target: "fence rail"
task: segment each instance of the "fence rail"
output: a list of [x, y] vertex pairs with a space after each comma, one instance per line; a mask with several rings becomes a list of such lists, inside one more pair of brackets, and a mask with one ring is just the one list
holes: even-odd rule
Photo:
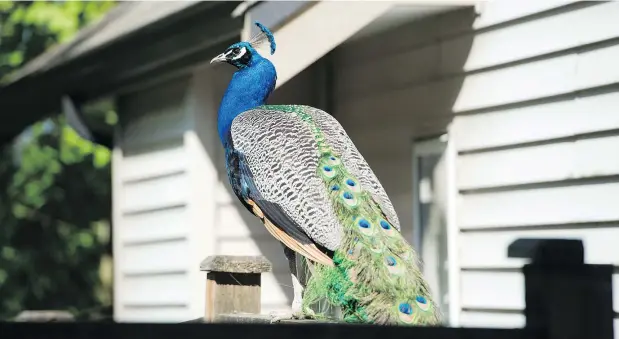
[[2, 338], [37, 339], [41, 338], [58, 339], [218, 339], [234, 338], [271, 339], [368, 339], [372, 338], [387, 339], [405, 338], [409, 339], [545, 339], [539, 332], [524, 329], [486, 329], [464, 328], [419, 328], [333, 324], [279, 324], [275, 325], [257, 324], [192, 324], [188, 323], [176, 324], [136, 324], [92, 323], [3, 323], [0, 328]]
[[613, 339], [612, 275], [614, 266], [584, 264], [584, 249], [581, 240], [519, 239], [508, 247], [508, 256], [530, 258], [531, 262], [523, 267], [525, 282], [525, 306], [526, 327], [519, 329], [377, 326], [324, 323], [312, 321], [288, 321], [276, 325], [268, 324], [269, 318], [259, 314], [260, 275], [271, 270], [270, 263], [261, 257], [218, 256], [207, 258], [200, 267], [207, 272], [207, 289], [206, 312], [205, 317], [179, 324], [58, 323], [26, 323], [20, 322], [0, 323], [1, 338], [47, 338], [78, 339], [143, 338], [156, 339], [229, 338], [247, 336], [252, 338], [321, 339], [411, 338], [418, 339]]

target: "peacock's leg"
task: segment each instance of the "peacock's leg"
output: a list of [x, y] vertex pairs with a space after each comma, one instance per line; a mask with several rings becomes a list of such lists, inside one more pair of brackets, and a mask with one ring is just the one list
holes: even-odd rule
[[296, 319], [300, 319], [305, 317], [302, 307], [303, 301], [303, 290], [304, 288], [302, 282], [306, 278], [302, 271], [301, 273], [302, 267], [299, 268], [297, 254], [293, 251], [284, 245], [284, 252], [289, 263], [289, 268], [291, 273], [293, 289], [293, 299], [291, 307], [291, 312], [271, 312], [271, 322], [277, 322], [281, 320]]

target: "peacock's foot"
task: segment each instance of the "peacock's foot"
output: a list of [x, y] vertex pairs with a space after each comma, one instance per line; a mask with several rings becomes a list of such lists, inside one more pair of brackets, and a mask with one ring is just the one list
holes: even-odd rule
[[316, 315], [314, 311], [308, 307], [304, 307], [302, 312], [301, 310], [302, 315], [303, 313], [304, 319], [316, 319]]
[[295, 320], [310, 319], [314, 319], [316, 314], [311, 310], [305, 310], [305, 312], [298, 310], [289, 311], [279, 312], [275, 311], [270, 313], [269, 315], [271, 319], [270, 321], [272, 324], [280, 322], [283, 320]]
[[270, 318], [271, 318], [270, 322], [271, 324], [281, 322], [279, 321], [286, 320], [290, 320], [303, 319], [303, 315], [302, 314], [288, 311], [286, 312], [276, 312], [274, 311], [269, 314]]

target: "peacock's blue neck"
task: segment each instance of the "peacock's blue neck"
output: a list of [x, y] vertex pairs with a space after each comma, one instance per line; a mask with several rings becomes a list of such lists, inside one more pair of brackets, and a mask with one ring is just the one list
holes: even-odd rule
[[223, 145], [226, 146], [226, 137], [230, 131], [233, 119], [243, 112], [265, 104], [268, 97], [274, 89], [277, 77], [275, 69], [272, 63], [267, 59], [255, 55], [250, 65], [240, 69], [235, 72], [230, 82], [221, 102], [218, 113], [218, 131], [220, 139]]

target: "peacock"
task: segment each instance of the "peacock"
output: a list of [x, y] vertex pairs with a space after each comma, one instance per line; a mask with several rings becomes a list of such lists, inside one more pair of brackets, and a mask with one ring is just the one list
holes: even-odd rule
[[[400, 224], [393, 206], [380, 182], [338, 121], [328, 113], [313, 107], [301, 105], [267, 105], [266, 100], [276, 87], [277, 75], [274, 65], [256, 50], [263, 44], [269, 42], [271, 55], [275, 53], [276, 43], [273, 34], [263, 25], [256, 22], [261, 31], [248, 41], [235, 42], [221, 54], [212, 59], [211, 63], [227, 63], [236, 67], [218, 110], [218, 133], [224, 149], [227, 176], [234, 193], [248, 210], [260, 219], [270, 234], [281, 242], [290, 265], [294, 294], [291, 313], [273, 316], [278, 320], [286, 318], [317, 317], [311, 306], [324, 299], [339, 309], [345, 322], [389, 325], [436, 325], [440, 323], [440, 314], [421, 271], [416, 253], [400, 234]], [[301, 284], [296, 267], [298, 255], [309, 263], [312, 276]]]

